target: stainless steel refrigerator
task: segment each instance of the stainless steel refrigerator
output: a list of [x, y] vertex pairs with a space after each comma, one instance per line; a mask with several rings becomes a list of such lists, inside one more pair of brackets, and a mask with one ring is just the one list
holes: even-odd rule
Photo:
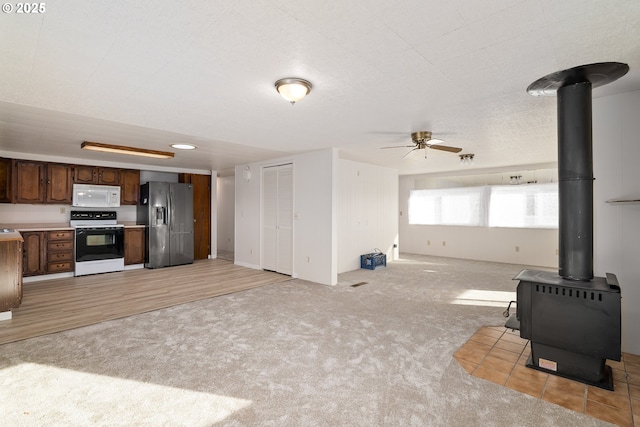
[[155, 268], [192, 263], [194, 258], [193, 209], [193, 189], [192, 184], [160, 182], [149, 182], [141, 186], [141, 202], [137, 208], [137, 223], [145, 225], [145, 268]]

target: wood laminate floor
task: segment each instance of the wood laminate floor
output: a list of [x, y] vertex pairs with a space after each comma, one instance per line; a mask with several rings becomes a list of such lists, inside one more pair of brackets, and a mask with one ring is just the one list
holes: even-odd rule
[[226, 260], [213, 259], [197, 261], [193, 264], [159, 269], [140, 269], [111, 273], [25, 283], [23, 287], [23, 300], [21, 306], [13, 311], [13, 319], [0, 322], [0, 344], [16, 341], [84, 326], [177, 305], [284, 281], [289, 280], [289, 276], [237, 266]]

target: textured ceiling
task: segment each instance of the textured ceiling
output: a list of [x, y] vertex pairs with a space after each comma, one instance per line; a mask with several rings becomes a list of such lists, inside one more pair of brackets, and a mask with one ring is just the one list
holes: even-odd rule
[[[379, 150], [382, 146], [410, 144], [410, 132], [429, 129], [436, 137], [476, 155], [474, 169], [556, 162], [555, 98], [530, 97], [524, 90], [531, 82], [549, 73], [582, 64], [609, 61], [628, 62], [631, 72], [615, 83], [594, 90], [594, 96], [640, 90], [640, 0], [485, 0], [357, 0], [338, 2], [287, 0], [155, 0], [127, 1], [67, 0], [47, 3], [44, 14], [3, 13], [0, 18], [0, 151], [102, 161], [138, 163], [148, 160], [79, 151], [83, 140], [169, 150], [168, 143], [188, 141], [200, 146], [195, 152], [178, 152], [173, 160], [149, 160], [147, 164], [177, 168], [224, 170], [238, 164], [331, 147], [339, 148], [341, 157], [396, 168], [401, 174], [455, 171], [462, 169], [455, 154], [431, 150], [402, 158], [409, 149]], [[279, 78], [291, 76], [306, 78], [314, 84], [310, 96], [293, 106], [279, 97], [272, 84]]]

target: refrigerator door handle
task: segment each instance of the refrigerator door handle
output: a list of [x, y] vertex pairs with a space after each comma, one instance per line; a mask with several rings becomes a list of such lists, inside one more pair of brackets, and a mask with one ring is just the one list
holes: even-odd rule
[[173, 206], [171, 193], [169, 192], [167, 195], [167, 212], [168, 210], [167, 217], [167, 223], [169, 226], [169, 231], [172, 232], [173, 230], [173, 225], [172, 221], [173, 211], [172, 213]]

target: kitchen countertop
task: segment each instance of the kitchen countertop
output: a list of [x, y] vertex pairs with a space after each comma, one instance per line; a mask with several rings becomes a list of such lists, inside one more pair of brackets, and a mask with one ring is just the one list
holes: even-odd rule
[[13, 229], [2, 228], [1, 230], [0, 228], [0, 242], [15, 241], [23, 241], [23, 239], [19, 232]]
[[137, 224], [136, 221], [123, 221], [118, 223], [121, 224], [125, 226], [125, 228], [142, 228], [147, 227], [143, 224]]
[[[71, 230], [75, 228], [68, 223], [24, 223], [4, 224], [0, 224], [0, 230], [5, 229], [9, 229], [22, 232], [33, 231], [48, 231]], [[118, 223], [123, 225], [127, 228], [144, 228], [146, 225], [140, 225], [133, 221], [123, 221]]]
[[73, 230], [73, 226], [72, 228], [67, 221], [66, 223], [24, 223], [4, 224], [0, 224], [0, 227], [4, 228], [13, 229], [17, 231], [46, 231], [69, 230]]

